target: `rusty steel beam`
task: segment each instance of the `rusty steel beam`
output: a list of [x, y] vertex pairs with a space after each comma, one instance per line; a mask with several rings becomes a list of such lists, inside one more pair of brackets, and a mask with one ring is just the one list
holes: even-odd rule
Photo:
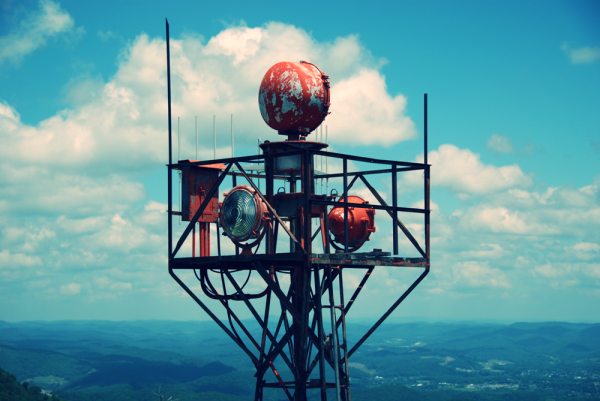
[[[259, 315], [244, 293], [240, 287], [237, 282], [228, 270], [225, 270], [225, 273], [237, 292], [244, 302], [252, 314], [263, 330], [263, 336], [266, 334], [271, 342], [273, 343], [277, 342], [270, 331], [268, 329], [266, 324]], [[285, 353], [280, 353], [283, 359], [290, 369], [292, 369], [291, 363]], [[262, 345], [257, 349], [260, 351], [264, 350], [264, 339]]]
[[[406, 227], [396, 215], [396, 224], [402, 231], [423, 257], [427, 257], [425, 253], [418, 243], [414, 237]], [[383, 206], [388, 206], [384, 199], [381, 196], [375, 189], [365, 178], [361, 176], [361, 179], [374, 196], [380, 203]], [[394, 218], [393, 214], [388, 209], [387, 211], [390, 217]]]
[[[378, 170], [370, 170], [359, 172], [348, 172], [346, 176], [367, 175], [378, 174], [391, 173], [393, 169], [380, 169]], [[343, 177], [343, 173], [333, 173], [331, 174], [315, 174], [315, 179], [332, 178], [339, 178]], [[397, 171], [399, 172], [420, 170], [424, 170], [424, 167], [405, 167], [403, 168], [398, 168]]]
[[169, 269], [169, 272], [172, 277], [196, 302], [215, 322], [250, 358], [256, 366], [258, 364], [258, 360], [248, 349], [242, 342], [238, 340], [234, 334], [219, 320], [217, 316], [213, 314], [211, 310], [186, 286], [173, 271], [172, 269]]
[[[380, 210], [391, 211], [396, 210], [400, 212], [420, 213], [424, 214], [428, 212], [424, 209], [413, 208], [401, 207], [385, 206], [379, 205], [367, 204], [349, 203], [348, 206], [349, 207], [368, 209], [375, 209]], [[326, 201], [327, 200], [312, 199], [311, 202], [312, 204], [333, 206], [338, 207], [345, 207], [344, 202]]]
[[315, 155], [322, 155], [328, 157], [339, 158], [347, 160], [370, 163], [379, 164], [384, 164], [400, 166], [411, 167], [415, 167], [418, 169], [423, 169], [425, 166], [421, 163], [406, 162], [390, 160], [378, 159], [371, 158], [358, 156], [354, 156], [340, 153], [319, 151], [313, 151], [312, 153]]

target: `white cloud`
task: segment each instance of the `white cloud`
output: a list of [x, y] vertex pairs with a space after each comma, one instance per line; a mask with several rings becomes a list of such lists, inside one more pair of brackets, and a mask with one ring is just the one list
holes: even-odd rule
[[511, 139], [505, 136], [498, 134], [494, 134], [487, 140], [487, 148], [492, 150], [498, 153], [503, 153], [508, 154], [516, 152], [516, 147]]
[[584, 267], [583, 270], [584, 274], [588, 276], [593, 278], [600, 279], [600, 263], [592, 263], [594, 264], [589, 264]]
[[508, 278], [505, 273], [498, 269], [489, 267], [488, 262], [465, 261], [454, 265], [452, 269], [454, 276], [454, 282], [469, 287], [481, 287], [504, 288], [510, 289], [512, 286]]
[[[431, 176], [432, 186], [447, 188], [455, 193], [469, 196], [489, 194], [513, 188], [526, 188], [533, 185], [533, 180], [530, 176], [525, 174], [517, 164], [499, 167], [483, 163], [480, 159], [480, 155], [474, 153], [468, 149], [461, 149], [451, 144], [443, 144], [436, 150], [429, 151], [428, 161], [431, 165]], [[413, 187], [422, 186], [421, 171], [413, 173], [408, 173], [404, 175], [407, 184]], [[423, 155], [416, 158], [418, 162], [423, 163]]]
[[49, 0], [40, 0], [39, 4], [39, 8], [36, 12], [32, 12], [17, 28], [6, 36], [0, 38], [0, 66], [4, 61], [20, 62], [24, 56], [26, 56], [45, 44], [48, 38], [67, 32], [73, 31], [74, 22], [71, 16], [61, 8], [59, 4]]
[[580, 242], [567, 249], [572, 251], [575, 253], [575, 257], [580, 260], [590, 260], [600, 258], [600, 245], [595, 243], [585, 242]]
[[504, 207], [493, 207], [482, 205], [478, 205], [471, 208], [468, 213], [463, 216], [460, 223], [475, 231], [490, 231], [496, 233], [502, 233], [548, 235], [559, 234], [561, 230], [557, 226], [536, 221], [535, 216], [529, 213], [511, 210]]
[[81, 285], [77, 283], [69, 283], [71, 284], [64, 285], [60, 287], [60, 291], [62, 294], [71, 295], [75, 295], [80, 293], [81, 291]]
[[497, 259], [507, 256], [508, 252], [504, 250], [500, 244], [482, 244], [479, 248], [475, 250], [464, 251], [460, 253], [461, 257], [468, 260], [478, 259], [489, 260]]
[[142, 200], [145, 196], [145, 191], [141, 184], [130, 181], [119, 175], [111, 175], [104, 177], [92, 177], [85, 175], [80, 175], [76, 172], [69, 174], [41, 167], [20, 167], [8, 163], [0, 165], [0, 213], [7, 213], [26, 212], [33, 215], [52, 213], [57, 213], [73, 216], [97, 215], [131, 208], [132, 203]]
[[116, 282], [110, 285], [110, 287], [111, 290], [119, 291], [130, 290], [132, 289], [132, 287], [131, 283], [120, 282]]
[[550, 263], [546, 263], [546, 264], [534, 267], [534, 271], [537, 273], [547, 278], [557, 278], [562, 276], [566, 274], [570, 269], [563, 269], [555, 267]]
[[502, 193], [487, 196], [483, 202], [471, 206], [459, 216], [461, 226], [477, 232], [486, 232], [526, 235], [538, 235], [547, 236], [566, 235], [589, 240], [596, 236], [597, 228], [600, 224], [600, 206], [597, 198], [599, 177], [593, 184], [576, 189], [567, 186], [563, 187], [549, 187], [543, 192], [529, 191], [518, 189], [511, 189]]
[[331, 107], [332, 113], [325, 122], [330, 126], [330, 138], [349, 144], [374, 145], [379, 144], [387, 146], [416, 137], [416, 132], [413, 121], [404, 114], [406, 107], [406, 97], [399, 95], [393, 97], [388, 94], [384, 78], [376, 70], [363, 70], [359, 74], [339, 83], [332, 88], [333, 98], [337, 105]]
[[[104, 291], [114, 290], [154, 291], [164, 279], [163, 271], [155, 267], [166, 265], [165, 204], [147, 200], [144, 188], [135, 178], [164, 165], [166, 159], [166, 73], [164, 40], [141, 35], [123, 49], [116, 74], [107, 82], [84, 75], [68, 83], [66, 90], [73, 106], [33, 126], [22, 123], [18, 110], [0, 101], [0, 176], [1, 262], [35, 266], [38, 270], [12, 270], [11, 279], [51, 280], [48, 284], [64, 293], [79, 293], [99, 302], [110, 298]], [[191, 134], [195, 114], [199, 116], [201, 144], [204, 134], [213, 135], [209, 122], [216, 113], [218, 130], [222, 130], [220, 117], [235, 113], [236, 126], [245, 128], [236, 138], [236, 147], [243, 153], [245, 145], [254, 149], [256, 137], [274, 140], [280, 139], [275, 131], [268, 133], [258, 109], [257, 92], [262, 76], [272, 64], [284, 60], [308, 60], [320, 66], [331, 78], [334, 98], [331, 111], [337, 114], [340, 126], [328, 119], [331, 138], [347, 130], [346, 144], [362, 144], [367, 129], [379, 129], [386, 133], [378, 142], [385, 145], [410, 138], [414, 133], [412, 121], [404, 115], [406, 100], [402, 95], [390, 96], [387, 92], [384, 77], [377, 71], [381, 61], [375, 60], [354, 35], [330, 42], [317, 42], [303, 30], [281, 23], [271, 23], [259, 28], [233, 27], [224, 30], [203, 45], [200, 38], [191, 36], [172, 40], [173, 115], [182, 121], [182, 158], [191, 157], [195, 149], [195, 138]], [[96, 287], [59, 283], [63, 274], [75, 272], [83, 279], [91, 274]], [[201, 149], [201, 157], [212, 157], [212, 149]], [[371, 119], [373, 113], [379, 113], [377, 122]], [[368, 89], [356, 92], [354, 86]], [[102, 276], [108, 280], [102, 288]], [[41, 231], [54, 235], [43, 237]], [[107, 38], [108, 33], [102, 32], [99, 36]], [[219, 143], [219, 150], [228, 150]]]
[[589, 64], [597, 62], [600, 58], [600, 47], [589, 47], [571, 48], [566, 42], [561, 45], [561, 49], [568, 55], [570, 60], [572, 64]]
[[[356, 145], [374, 142], [389, 145], [415, 137], [414, 123], [404, 115], [407, 100], [400, 94], [394, 97], [387, 94], [384, 77], [377, 70], [378, 65], [353, 35], [327, 43], [318, 43], [302, 30], [289, 25], [271, 23], [261, 28], [234, 27], [225, 30], [213, 38], [204, 46], [199, 38], [191, 37], [172, 41], [173, 117], [181, 117], [182, 131], [182, 159], [195, 155], [194, 116], [199, 116], [200, 140], [211, 134], [212, 115], [217, 114], [217, 132], [222, 132], [222, 119], [234, 113], [237, 127], [244, 126], [244, 135], [237, 134], [236, 144], [241, 150], [245, 146], [254, 146], [254, 138], [278, 140], [279, 136], [265, 125], [258, 110], [257, 93], [263, 75], [273, 63], [284, 60], [308, 60], [316, 64], [332, 77], [332, 115], [326, 120], [331, 140], [343, 134], [344, 144]], [[164, 41], [141, 35], [123, 50], [117, 72], [109, 82], [89, 78], [69, 83], [69, 96], [76, 106], [43, 121], [35, 127], [22, 124], [18, 112], [6, 104], [0, 105], [0, 133], [5, 144], [0, 151], [3, 160], [26, 162], [29, 167], [40, 166], [72, 170], [74, 166], [97, 172], [140, 171], [165, 162], [168, 158], [165, 149], [167, 141], [164, 130], [166, 118], [166, 75]], [[375, 130], [382, 134], [376, 138], [367, 134]]]
[[22, 267], [30, 267], [34, 266], [41, 265], [41, 261], [40, 257], [36, 256], [31, 256], [26, 254], [20, 253], [12, 253], [8, 250], [4, 250], [0, 251], [0, 268], [2, 271], [16, 269]]

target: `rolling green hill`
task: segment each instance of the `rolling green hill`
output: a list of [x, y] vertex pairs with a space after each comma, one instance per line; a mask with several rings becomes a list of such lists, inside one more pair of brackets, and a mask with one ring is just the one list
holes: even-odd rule
[[[555, 322], [502, 324], [448, 323], [404, 323], [383, 324], [350, 360], [353, 400], [480, 400], [555, 400], [571, 398], [599, 399], [600, 365], [600, 325]], [[256, 380], [250, 360], [211, 323], [199, 322], [81, 322], [42, 322], [0, 323], [0, 366], [14, 374], [21, 381], [26, 380], [69, 401], [152, 400], [158, 388], [180, 400], [213, 400], [240, 401], [253, 399]], [[348, 321], [350, 346], [371, 327], [363, 321]], [[281, 390], [265, 390], [265, 401], [275, 401], [285, 398]], [[292, 379], [280, 361], [274, 362], [285, 381]], [[310, 395], [318, 398], [318, 390]]]

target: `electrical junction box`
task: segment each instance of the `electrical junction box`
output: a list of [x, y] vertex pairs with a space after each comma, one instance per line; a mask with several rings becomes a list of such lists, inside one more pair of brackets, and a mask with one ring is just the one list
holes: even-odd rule
[[[191, 163], [195, 160], [183, 160], [178, 163], [181, 165], [182, 183], [181, 193], [182, 201], [181, 217], [183, 221], [190, 221], [198, 210], [210, 190], [214, 185], [218, 178], [219, 172], [225, 169], [225, 165], [221, 164], [214, 164], [199, 166], [185, 166], [185, 163]], [[198, 221], [201, 223], [216, 223], [218, 220], [218, 191], [215, 191], [212, 198], [203, 212]]]

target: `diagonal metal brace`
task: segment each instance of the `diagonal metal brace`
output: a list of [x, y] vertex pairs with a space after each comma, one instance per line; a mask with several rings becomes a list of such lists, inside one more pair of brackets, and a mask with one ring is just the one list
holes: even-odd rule
[[253, 262], [252, 265], [271, 289], [294, 318], [300, 321], [298, 313], [294, 307], [280, 288], [273, 280], [265, 269], [260, 262]]
[[429, 266], [425, 270], [417, 279], [402, 295], [388, 310], [368, 331], [353, 347], [348, 353], [348, 358], [350, 358], [354, 353], [366, 340], [387, 318], [404, 300], [414, 289], [425, 277], [429, 272]]
[[[242, 290], [237, 282], [231, 274], [228, 269], [224, 269], [224, 271], [230, 281], [257, 321], [261, 327], [265, 332], [269, 339], [272, 343], [276, 343], [277, 341], [272, 334], [267, 328], [265, 323], [259, 315]], [[281, 356], [290, 369], [293, 370], [292, 365], [285, 353], [281, 352]], [[272, 363], [272, 360], [267, 360], [266, 363]]]
[[172, 277], [196, 302], [215, 322], [250, 358], [257, 367], [259, 362], [255, 355], [250, 352], [243, 342], [236, 337], [221, 321], [183, 282], [175, 273], [171, 267], [169, 267], [169, 273]]
[[206, 196], [204, 200], [195, 214], [185, 229], [177, 244], [175, 249], [172, 255], [169, 256], [172, 260], [187, 238], [189, 234], [192, 230], [207, 206], [210, 202], [215, 192], [216, 192], [232, 166], [230, 163], [225, 170], [219, 177]]
[[[416, 240], [410, 232], [404, 225], [398, 217], [395, 223], [403, 232], [409, 240], [421, 254], [424, 257], [426, 257], [426, 253], [422, 249]], [[389, 206], [379, 194], [362, 175], [358, 175], [363, 182], [382, 206]], [[392, 219], [394, 218], [392, 212], [388, 210], [388, 213]]]
[[[293, 306], [277, 284], [274, 282], [266, 270], [261, 263], [257, 261], [252, 263], [253, 266], [267, 284], [279, 299], [282, 303], [286, 310], [289, 311], [293, 318], [298, 321], [302, 321], [298, 312]], [[304, 328], [300, 328], [301, 330], [305, 330], [313, 343], [316, 344], [319, 342], [318, 338], [311, 330]]]
[[248, 176], [241, 166], [236, 162], [234, 162], [236, 166], [252, 187], [256, 192], [279, 223], [294, 242], [299, 245], [299, 247], [306, 255], [306, 251], [302, 248], [301, 244], [291, 232], [288, 228], [283, 222], [275, 210], [268, 202], [266, 199]]
[[[265, 361], [261, 364], [256, 366], [257, 372], [254, 376], [257, 376], [260, 374], [264, 374], [269, 367], [272, 360], [279, 354], [284, 354], [282, 350], [285, 345], [291, 340], [292, 333], [295, 329], [295, 325], [293, 323], [290, 329], [286, 333], [281, 339], [280, 341], [275, 343], [276, 344], [272, 351], [268, 353], [265, 357]], [[294, 330], [290, 330], [293, 328]]]

